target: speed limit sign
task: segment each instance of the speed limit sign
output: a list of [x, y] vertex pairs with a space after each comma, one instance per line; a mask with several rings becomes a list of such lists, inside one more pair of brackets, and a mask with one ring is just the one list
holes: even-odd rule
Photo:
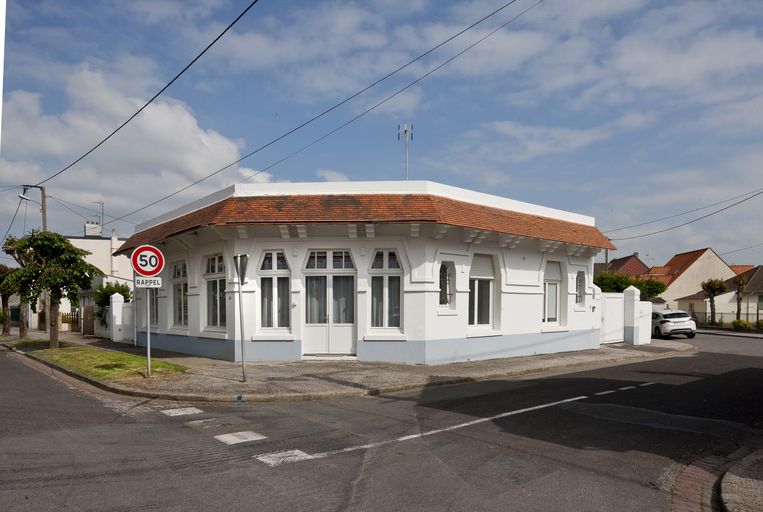
[[149, 245], [141, 245], [133, 251], [131, 259], [132, 266], [136, 273], [142, 276], [149, 277], [157, 276], [163, 270], [165, 263], [164, 257], [160, 250], [153, 246]]

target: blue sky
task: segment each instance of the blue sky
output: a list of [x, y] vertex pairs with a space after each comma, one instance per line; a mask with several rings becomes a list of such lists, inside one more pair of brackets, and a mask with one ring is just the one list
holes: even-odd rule
[[[396, 137], [398, 123], [414, 122], [416, 135], [410, 149], [412, 179], [432, 180], [595, 216], [604, 231], [690, 210], [762, 188], [763, 136], [763, 13], [757, 1], [548, 0], [422, 82], [321, 143], [257, 176], [254, 181], [291, 181], [403, 179], [403, 147]], [[220, 42], [139, 117], [91, 156], [47, 185], [50, 196], [95, 209], [104, 201], [107, 214], [120, 215], [146, 204], [220, 168], [362, 88], [496, 8], [505, 1], [378, 0], [374, 2], [261, 0]], [[8, 0], [0, 185], [38, 182], [70, 162], [125, 119], [211, 41], [249, 2], [241, 0], [29, 1]], [[241, 180], [316, 139], [412, 81], [535, 2], [519, 0], [493, 18], [324, 118], [208, 181], [129, 219], [138, 222]], [[638, 251], [647, 264], [662, 265], [674, 253], [710, 246], [720, 253], [762, 243], [763, 195], [713, 217], [664, 234], [617, 242], [613, 258]], [[50, 228], [65, 234], [80, 233], [84, 220], [54, 199], [49, 202]], [[639, 228], [609, 234], [614, 238], [637, 235], [691, 220], [713, 208]], [[0, 220], [5, 230], [17, 205], [16, 190], [1, 195]], [[763, 263], [762, 246], [727, 255], [729, 263]], [[39, 211], [26, 209], [26, 229], [39, 226]], [[132, 223], [112, 223], [120, 235], [132, 234]], [[22, 233], [23, 207], [11, 233]], [[92, 213], [67, 205], [86, 217]]]

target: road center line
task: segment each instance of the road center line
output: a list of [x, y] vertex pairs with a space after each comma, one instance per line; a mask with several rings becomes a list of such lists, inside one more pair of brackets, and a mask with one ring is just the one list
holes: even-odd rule
[[[282, 453], [288, 452], [275, 452], [256, 455], [255, 458], [273, 467], [276, 465], [281, 465], [288, 462], [295, 462], [306, 460], [325, 458], [335, 455], [374, 448], [451, 431], [457, 430], [479, 424], [488, 422], [507, 417], [551, 407], [566, 403], [582, 400], [590, 397], [584, 395], [575, 397], [526, 408], [505, 412], [492, 416], [478, 419], [442, 428], [418, 433], [378, 442], [353, 446], [341, 449], [328, 451], [311, 455], [305, 454], [304, 456], [284, 459], [277, 457]], [[274, 459], [278, 461], [277, 464], [273, 464]]]
[[602, 396], [615, 393], [618, 391], [616, 390], [608, 390], [606, 391], [605, 391], [594, 393], [594, 395], [598, 396]]

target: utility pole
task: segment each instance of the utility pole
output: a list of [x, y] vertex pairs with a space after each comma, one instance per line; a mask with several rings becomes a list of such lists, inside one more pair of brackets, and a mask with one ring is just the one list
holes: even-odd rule
[[402, 139], [404, 143], [405, 163], [405, 172], [406, 180], [410, 179], [409, 178], [409, 144], [413, 139], [413, 124], [410, 124], [410, 129], [406, 123], [402, 127], [398, 124], [398, 140]]
[[[29, 201], [33, 201], [25, 195], [29, 188], [37, 188], [40, 190], [41, 198], [40, 207], [41, 205], [41, 211], [42, 231], [47, 233], [47, 219], [46, 196], [46, 190], [44, 186], [34, 185], [23, 185], [23, 193], [19, 196], [20, 198]], [[50, 318], [50, 305], [49, 294], [47, 290], [44, 291], [44, 300], [46, 320], [45, 331], [50, 334], [50, 329], [51, 321], [58, 321]]]

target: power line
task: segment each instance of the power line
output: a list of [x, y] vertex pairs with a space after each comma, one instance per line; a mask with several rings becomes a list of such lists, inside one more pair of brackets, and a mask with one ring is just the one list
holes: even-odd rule
[[[415, 58], [355, 93], [297, 126], [232, 162], [201, 178], [155, 201], [105, 223], [104, 225], [120, 220], [151, 207], [184, 191], [232, 167], [267, 148], [343, 105], [399, 72], [471, 29], [513, 4], [518, 0], [511, 0], [502, 6]], [[286, 160], [328, 137], [406, 90], [430, 75], [526, 13], [545, 0], [538, 0], [537, 2], [454, 56], [408, 85], [367, 110], [295, 152], [246, 178], [249, 179]]]
[[640, 235], [632, 236], [631, 237], [615, 238], [609, 239], [612, 241], [620, 241], [636, 239], [662, 233], [685, 226], [704, 219], [726, 210], [760, 195], [763, 194], [763, 189], [755, 193], [755, 194], [725, 207], [691, 220], [684, 223], [660, 230]]
[[611, 233], [651, 224], [678, 217], [699, 211], [731, 201], [754, 193], [759, 191], [763, 191], [763, 187], [752, 191], [704, 206], [680, 213], [661, 218], [643, 222], [636, 224], [607, 230], [603, 230], [603, 233]]
[[59, 204], [71, 212], [81, 217], [86, 220], [90, 220], [89, 218], [83, 215], [72, 208], [68, 206], [62, 201], [57, 198], [52, 196], [48, 196], [49, 199], [52, 199], [59, 203]]
[[5, 241], [15, 221], [17, 215], [19, 211], [23, 199], [20, 198], [17, 207], [9, 225], [8, 229], [7, 229], [5, 234], [0, 242], [0, 247], [3, 247]]
[[[77, 207], [98, 215], [100, 215], [100, 211], [92, 209], [86, 206], [68, 201], [54, 196], [47, 196], [53, 199], [60, 203], [65, 203], [71, 206]], [[116, 217], [104, 213], [104, 216], [114, 219], [118, 219]], [[131, 224], [135, 225], [135, 222], [127, 220], [122, 221]], [[81, 216], [83, 216], [77, 212], [73, 212], [76, 214]], [[87, 217], [82, 217], [88, 220]]]
[[41, 185], [63, 173], [85, 158], [107, 141], [138, 115], [182, 75], [198, 60], [230, 29], [260, 0], [253, 0], [232, 22], [187, 65], [173, 78], [139, 109], [103, 139], [90, 149], [75, 160], [60, 170], [35, 185], [37, 186]]
[[417, 79], [357, 115], [325, 134], [279, 160], [252, 174], [241, 181], [245, 182], [297, 155], [339, 131], [387, 102], [418, 83], [459, 57], [529, 11], [545, 0], [538, 0], [536, 3], [529, 7], [470, 45]]
[[750, 245], [750, 246], [721, 253], [718, 255], [725, 255], [732, 254], [744, 251], [750, 249], [758, 247], [763, 246], [763, 243], [759, 243], [754, 245]]

